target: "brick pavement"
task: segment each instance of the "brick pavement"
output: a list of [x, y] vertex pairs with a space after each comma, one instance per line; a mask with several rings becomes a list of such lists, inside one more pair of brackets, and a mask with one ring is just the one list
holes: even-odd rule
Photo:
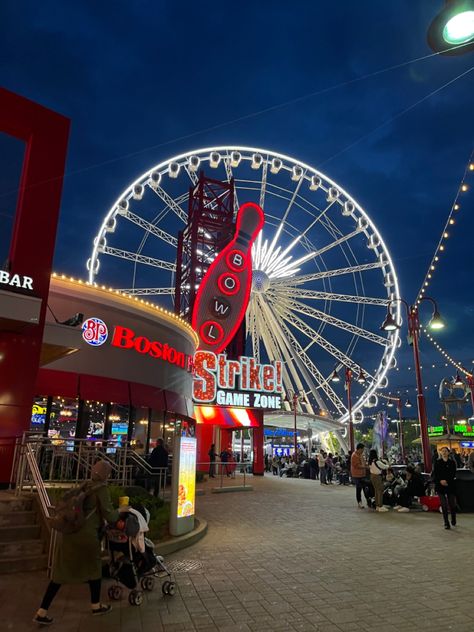
[[[54, 629], [63, 632], [138, 632], [219, 631], [273, 632], [289, 630], [336, 632], [421, 632], [439, 629], [474, 632], [474, 609], [469, 596], [474, 578], [472, 555], [474, 535], [474, 514], [460, 515], [458, 527], [448, 532], [443, 529], [441, 515], [432, 513], [380, 514], [355, 508], [354, 488], [322, 487], [315, 481], [266, 478], [252, 480], [255, 492], [224, 494], [207, 494], [198, 498], [198, 514], [209, 521], [209, 531], [205, 538], [192, 547], [170, 556], [167, 560], [200, 560], [203, 568], [177, 576], [179, 590], [173, 598], [163, 598], [160, 589], [146, 595], [145, 603], [139, 608], [129, 606], [127, 601], [115, 603], [113, 612], [105, 617], [93, 619], [87, 611], [88, 590], [85, 586], [63, 588], [49, 614], [55, 617]], [[45, 584], [44, 573], [0, 576], [0, 597], [2, 605], [2, 629], [24, 632], [38, 627], [30, 622]]]

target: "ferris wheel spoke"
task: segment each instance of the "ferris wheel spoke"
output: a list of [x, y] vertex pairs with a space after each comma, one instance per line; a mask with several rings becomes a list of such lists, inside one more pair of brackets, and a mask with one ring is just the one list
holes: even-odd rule
[[100, 252], [126, 260], [151, 266], [174, 272], [176, 271], [176, 264], [163, 261], [158, 259], [127, 251], [107, 246], [104, 246], [100, 251]]
[[[328, 382], [317, 368], [294, 335], [283, 321], [279, 323], [279, 325], [292, 347], [295, 354], [295, 358], [303, 363], [306, 369], [312, 376], [318, 385], [319, 389], [323, 391], [339, 413], [343, 415], [346, 411], [346, 407], [332, 388]], [[315, 390], [316, 396], [319, 390]], [[323, 409], [326, 409], [325, 404]]]
[[[277, 350], [279, 356], [285, 358], [285, 364], [291, 377], [291, 388], [296, 391], [302, 391], [306, 392], [297, 370], [297, 366], [301, 374], [306, 373], [302, 369], [302, 364], [297, 357], [295, 363], [294, 352], [282, 334], [271, 312], [269, 311], [264, 299], [259, 298], [259, 302], [261, 309], [261, 313], [266, 321], [266, 327], [263, 331], [268, 334]], [[315, 413], [309, 400], [305, 402], [305, 406], [308, 412]], [[321, 407], [325, 407], [323, 400], [319, 397], [318, 402]], [[317, 389], [313, 389], [317, 397], [318, 397]]]
[[355, 334], [369, 341], [386, 347], [391, 345], [391, 340], [357, 326], [314, 308], [308, 306], [300, 301], [290, 300], [289, 304], [292, 310], [298, 313], [307, 315], [311, 317], [344, 330], [345, 331]]
[[187, 214], [177, 202], [160, 186], [153, 186], [152, 189], [158, 197], [167, 204], [176, 215], [186, 224], [188, 220]]
[[257, 361], [260, 362], [260, 358], [259, 337], [257, 325], [257, 317], [255, 309], [256, 299], [253, 297], [250, 298], [247, 317], [247, 335], [250, 336], [252, 344], [252, 352]]
[[279, 297], [298, 298], [303, 298], [330, 301], [353, 303], [373, 305], [377, 305], [387, 307], [390, 302], [390, 299], [341, 294], [320, 291], [308, 290], [302, 288], [286, 287], [280, 286], [280, 288], [274, 290], [271, 286], [269, 291], [271, 294], [275, 294]]
[[342, 364], [356, 373], [362, 370], [367, 377], [368, 381], [372, 383], [373, 379], [369, 371], [360, 364], [355, 362], [343, 352], [336, 347], [326, 339], [307, 325], [305, 322], [293, 313], [287, 313], [282, 316], [286, 322], [290, 323], [302, 333], [309, 338], [310, 342], [304, 349], [305, 353], [313, 343], [317, 344], [336, 359]]
[[130, 295], [143, 296], [175, 295], [175, 287], [164, 288], [162, 287], [160, 288], [122, 288], [117, 290], [120, 292], [125, 293]]
[[369, 264], [364, 264], [337, 269], [323, 271], [315, 273], [295, 276], [290, 279], [272, 279], [272, 284], [285, 284], [298, 285], [317, 280], [329, 278], [336, 276], [341, 276], [347, 274], [354, 274], [375, 269], [381, 268], [385, 265], [377, 261]]
[[146, 231], [146, 232], [155, 236], [167, 243], [171, 244], [172, 246], [177, 247], [178, 241], [175, 237], [151, 223], [137, 215], [128, 209], [127, 211], [121, 212], [119, 216], [123, 217], [141, 228]]
[[184, 168], [190, 179], [192, 184], [195, 185], [199, 182], [198, 177], [195, 172], [190, 169], [188, 165], [184, 165], [186, 166]]

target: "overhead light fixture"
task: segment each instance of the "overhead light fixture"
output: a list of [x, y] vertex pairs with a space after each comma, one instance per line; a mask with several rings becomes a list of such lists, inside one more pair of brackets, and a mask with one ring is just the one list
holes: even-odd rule
[[408, 398], [405, 403], [405, 407], [407, 408], [411, 408], [412, 406], [412, 404], [410, 400]]
[[442, 318], [438, 310], [436, 308], [428, 325], [428, 327], [432, 330], [440, 330], [444, 328], [445, 326], [444, 320]]
[[357, 378], [357, 382], [361, 384], [364, 384], [366, 380], [366, 377], [364, 372], [361, 367], [359, 374]]
[[389, 407], [393, 407], [394, 405], [392, 400], [388, 400], [387, 406]]
[[340, 378], [336, 369], [335, 368], [331, 377], [331, 381], [334, 383], [336, 383], [340, 382]]
[[474, 0], [446, 0], [444, 9], [434, 18], [429, 27], [427, 37], [429, 46], [437, 53], [445, 55], [461, 55], [474, 50]]
[[390, 311], [388, 309], [386, 317], [383, 323], [380, 328], [381, 330], [386, 331], [394, 331], [400, 328], [400, 325], [397, 324], [393, 316]]

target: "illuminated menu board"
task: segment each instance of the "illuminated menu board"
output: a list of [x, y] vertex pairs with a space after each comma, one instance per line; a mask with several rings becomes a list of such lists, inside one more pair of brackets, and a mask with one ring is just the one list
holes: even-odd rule
[[192, 437], [186, 437], [182, 436], [180, 443], [178, 486], [177, 518], [189, 517], [195, 515], [195, 493], [196, 471], [196, 439]]

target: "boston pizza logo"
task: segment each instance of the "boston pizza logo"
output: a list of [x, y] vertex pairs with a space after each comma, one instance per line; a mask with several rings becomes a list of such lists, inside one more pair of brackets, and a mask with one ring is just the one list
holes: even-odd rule
[[101, 346], [106, 342], [108, 335], [108, 329], [104, 321], [98, 318], [89, 318], [82, 324], [82, 336], [85, 342], [93, 346]]

